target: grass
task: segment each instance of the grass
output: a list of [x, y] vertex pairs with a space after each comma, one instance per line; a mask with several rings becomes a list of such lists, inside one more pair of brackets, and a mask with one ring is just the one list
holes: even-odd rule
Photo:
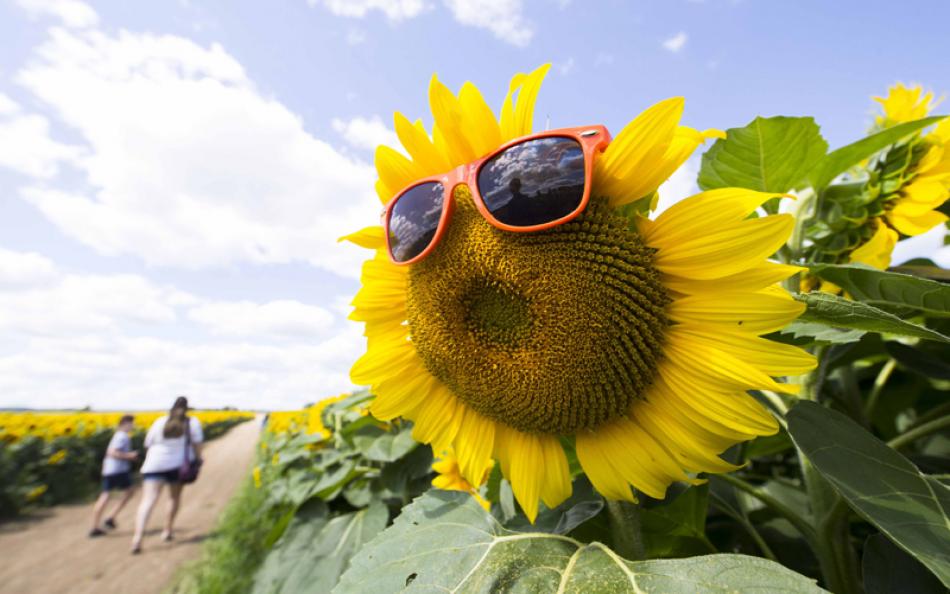
[[262, 562], [269, 548], [269, 536], [279, 519], [275, 511], [264, 513], [267, 490], [256, 489], [248, 479], [223, 513], [216, 528], [203, 547], [201, 557], [181, 570], [165, 594], [237, 594], [249, 592], [253, 583], [254, 573]]

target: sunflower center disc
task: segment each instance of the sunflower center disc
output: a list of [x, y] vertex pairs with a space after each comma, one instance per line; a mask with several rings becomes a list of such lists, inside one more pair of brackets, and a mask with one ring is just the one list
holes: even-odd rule
[[511, 233], [494, 228], [476, 211], [467, 188], [459, 186], [455, 194], [457, 207], [444, 237], [430, 256], [410, 268], [408, 292], [408, 316], [412, 340], [427, 369], [477, 412], [522, 431], [564, 435], [595, 427], [625, 413], [650, 384], [661, 354], [669, 299], [652, 264], [652, 252], [628, 226], [628, 220], [594, 198], [584, 213], [573, 221], [540, 233]]

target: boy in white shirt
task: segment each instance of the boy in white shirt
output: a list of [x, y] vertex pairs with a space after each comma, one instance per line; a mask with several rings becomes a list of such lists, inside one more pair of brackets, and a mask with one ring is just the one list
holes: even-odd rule
[[134, 426], [134, 417], [128, 414], [121, 417], [117, 430], [110, 441], [102, 464], [102, 491], [95, 505], [92, 528], [89, 533], [89, 537], [97, 537], [106, 533], [100, 527], [100, 519], [111, 497], [111, 491], [116, 490], [121, 491], [122, 495], [116, 507], [104, 522], [104, 526], [110, 529], [116, 529], [115, 517], [131, 498], [134, 493], [131, 475], [131, 463], [139, 457], [138, 451], [132, 450], [132, 444], [130, 435]]

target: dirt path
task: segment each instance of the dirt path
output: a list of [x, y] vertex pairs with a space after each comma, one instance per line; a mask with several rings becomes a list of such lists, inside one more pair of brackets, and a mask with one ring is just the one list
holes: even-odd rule
[[216, 519], [248, 472], [252, 462], [260, 425], [258, 419], [237, 426], [221, 437], [208, 443], [205, 449], [205, 461], [198, 481], [184, 489], [182, 505], [176, 521], [176, 540], [170, 543], [161, 543], [159, 534], [167, 503], [165, 492], [152, 515], [143, 545], [143, 555], [131, 556], [129, 551], [135, 511], [139, 502], [140, 491], [117, 517], [118, 530], [93, 540], [87, 537], [92, 514], [92, 504], [59, 506], [36, 516], [0, 525], [0, 592], [12, 594], [139, 594], [160, 593], [183, 562], [197, 558], [203, 540], [211, 536]]

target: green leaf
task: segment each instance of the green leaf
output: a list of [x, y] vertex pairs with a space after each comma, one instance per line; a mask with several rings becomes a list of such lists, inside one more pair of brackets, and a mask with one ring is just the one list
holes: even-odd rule
[[641, 508], [640, 513], [642, 534], [648, 558], [680, 557], [717, 551], [708, 540], [705, 532], [709, 490], [708, 484], [689, 488], [659, 505]]
[[801, 322], [817, 323], [838, 328], [844, 328], [919, 338], [944, 342], [950, 342], [950, 338], [933, 330], [901, 319], [894, 315], [862, 302], [849, 300], [835, 295], [821, 292], [794, 295], [796, 299], [807, 304], [807, 309], [797, 320]]
[[354, 437], [354, 443], [367, 459], [382, 462], [392, 462], [399, 459], [417, 447], [418, 443], [412, 439], [410, 427], [405, 427], [397, 433], [384, 432], [375, 436], [367, 435], [358, 435]]
[[826, 186], [840, 174], [886, 147], [919, 130], [937, 122], [946, 116], [934, 116], [897, 125], [830, 152], [817, 162], [807, 175], [813, 187], [822, 188]]
[[810, 271], [818, 276], [839, 286], [856, 300], [869, 304], [906, 307], [917, 309], [927, 313], [942, 316], [950, 315], [950, 285], [905, 274], [877, 270], [866, 266], [865, 265], [821, 265], [812, 267]]
[[812, 580], [767, 560], [739, 555], [715, 555], [686, 559], [631, 562], [623, 559], [600, 543], [584, 544], [567, 536], [544, 533], [520, 533], [506, 530], [468, 494], [434, 490], [424, 495], [405, 508], [393, 525], [368, 544], [356, 555], [334, 591], [339, 594], [374, 592], [531, 592], [588, 593], [592, 592], [637, 593], [663, 592], [668, 594], [719, 591], [793, 592], [822, 592]]
[[766, 192], [785, 192], [794, 188], [826, 153], [828, 145], [820, 134], [818, 126], [811, 117], [790, 117], [779, 116], [767, 118], [758, 117], [745, 127], [727, 130], [727, 138], [718, 140], [702, 157], [702, 164], [697, 183], [704, 190], [726, 187], [740, 187]]
[[270, 552], [255, 575], [252, 594], [295, 594], [301, 592], [330, 592], [349, 565], [350, 559], [362, 546], [385, 528], [388, 518], [388, 510], [381, 504], [373, 504], [363, 510], [330, 518], [325, 504], [318, 500], [313, 500], [300, 510], [282, 537]]
[[842, 414], [810, 401], [801, 401], [787, 414], [788, 430], [797, 446], [818, 470], [834, 487], [854, 510], [932, 571], [946, 586], [950, 587], [950, 549], [947, 545], [950, 532], [950, 517], [946, 514], [950, 506], [950, 488], [929, 477], [922, 475], [912, 463]]
[[891, 356], [904, 366], [925, 376], [937, 379], [950, 380], [950, 361], [947, 357], [947, 353], [942, 353], [943, 356], [933, 354], [920, 348], [916, 348], [896, 342], [887, 342], [884, 347]]
[[[861, 330], [830, 327], [822, 323], [814, 323], [797, 320], [787, 325], [777, 336], [770, 336], [771, 339], [785, 342], [799, 346], [803, 346], [814, 343], [831, 344], [841, 344], [854, 342], [862, 338], [867, 333]], [[784, 339], [790, 336], [791, 340]]]
[[896, 546], [881, 534], [874, 534], [866, 540], [862, 561], [864, 584], [866, 594], [892, 594], [896, 592], [904, 592], [918, 594], [946, 594], [946, 590], [935, 576], [927, 571], [911, 556]]

